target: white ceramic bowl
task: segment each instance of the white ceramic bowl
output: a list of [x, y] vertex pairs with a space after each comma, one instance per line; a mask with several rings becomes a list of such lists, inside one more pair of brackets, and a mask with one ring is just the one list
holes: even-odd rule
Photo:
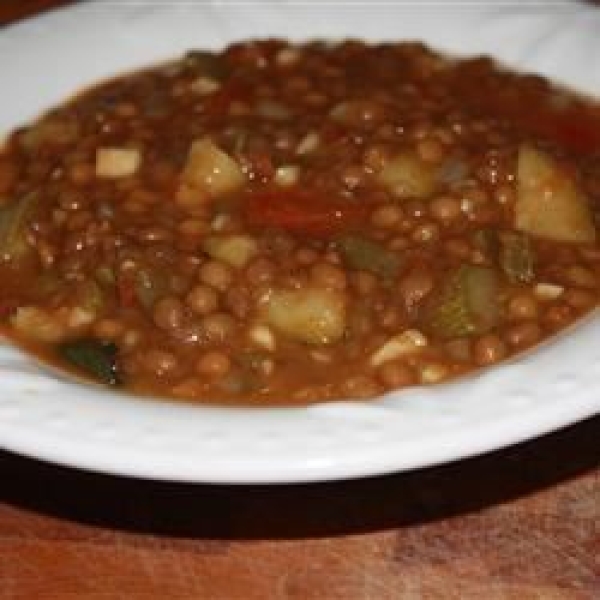
[[[600, 412], [600, 321], [593, 316], [569, 332], [524, 357], [453, 384], [393, 393], [370, 402], [328, 403], [301, 408], [268, 409], [195, 406], [131, 397], [67, 382], [43, 370], [13, 348], [0, 347], [0, 444], [4, 449], [76, 467], [126, 475], [169, 480], [237, 483], [314, 481], [355, 477], [422, 467], [492, 450], [559, 428]], [[357, 37], [373, 40], [420, 39], [438, 48], [462, 55], [490, 53], [510, 65], [541, 73], [600, 96], [600, 71], [589, 62], [600, 54], [600, 11], [574, 2], [530, 3], [362, 3], [342, 2], [266, 3], [114, 2], [96, 1], [77, 5], [0, 31], [0, 72], [2, 76], [0, 131], [9, 131], [88, 84], [108, 76], [180, 54], [190, 48], [219, 47], [237, 38], [275, 36], [295, 39]]]

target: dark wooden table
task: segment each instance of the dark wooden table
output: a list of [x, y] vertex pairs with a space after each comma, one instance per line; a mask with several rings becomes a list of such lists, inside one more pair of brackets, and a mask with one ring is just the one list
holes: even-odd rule
[[[358, 481], [279, 487], [255, 486], [248, 487], [188, 485], [138, 481], [69, 470], [0, 452], [0, 599], [31, 600], [161, 599], [226, 600], [307, 599], [330, 600], [594, 600], [600, 599], [600, 417], [543, 438], [482, 457], [425, 470]], [[60, 2], [53, 0], [1, 0], [0, 24]]]
[[130, 480], [70, 470], [0, 453], [0, 599], [180, 599], [237, 600], [295, 599], [302, 600], [595, 600], [600, 599], [600, 417], [551, 435], [501, 452], [432, 469], [357, 481], [279, 487], [257, 486], [243, 487], [172, 484]]

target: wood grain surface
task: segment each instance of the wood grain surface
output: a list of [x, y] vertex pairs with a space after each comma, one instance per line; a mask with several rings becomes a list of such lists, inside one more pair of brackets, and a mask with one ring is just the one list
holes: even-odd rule
[[[0, 452], [0, 600], [147, 600], [151, 599], [190, 600], [600, 600], [600, 417], [546, 437], [482, 457], [430, 469], [358, 481], [296, 486], [208, 486], [146, 482], [75, 471]], [[64, 2], [59, 0], [0, 0], [0, 24]]]
[[31, 15], [63, 5], [73, 2], [75, 0], [0, 0], [0, 25], [4, 25]]
[[600, 417], [551, 435], [513, 448], [453, 464], [408, 473], [355, 481], [308, 485], [236, 487], [158, 483], [79, 472], [0, 453], [0, 599], [98, 599], [323, 600], [597, 600], [600, 596]]

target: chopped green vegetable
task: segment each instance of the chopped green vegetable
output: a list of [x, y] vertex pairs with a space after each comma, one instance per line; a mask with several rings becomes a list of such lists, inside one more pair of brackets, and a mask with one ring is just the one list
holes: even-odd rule
[[201, 74], [216, 80], [221, 81], [227, 77], [229, 69], [223, 59], [215, 53], [207, 51], [193, 50], [185, 54], [184, 61], [185, 65], [190, 69]]
[[103, 292], [99, 284], [93, 279], [86, 279], [76, 285], [74, 292], [75, 300], [76, 305], [82, 308], [87, 312], [96, 315], [101, 311], [104, 305], [104, 297]]
[[55, 146], [57, 145], [62, 146], [73, 143], [78, 137], [80, 132], [80, 126], [77, 119], [56, 115], [48, 115], [22, 132], [18, 138], [20, 146], [28, 153], [34, 153], [39, 151], [41, 147], [48, 145]]
[[34, 283], [33, 290], [36, 298], [46, 298], [59, 291], [64, 283], [64, 279], [63, 279], [55, 273], [44, 271], [37, 276]]
[[389, 250], [379, 243], [357, 235], [347, 235], [340, 238], [336, 244], [348, 266], [354, 269], [370, 272], [381, 277], [388, 278], [392, 278], [396, 276], [401, 266], [401, 261], [399, 256]]
[[38, 192], [31, 192], [25, 196], [19, 201], [5, 205], [0, 208], [0, 259], [6, 261], [18, 260], [23, 258], [32, 250], [27, 240], [27, 228], [30, 218], [38, 203]]
[[97, 268], [95, 272], [95, 276], [98, 282], [102, 285], [108, 287], [113, 287], [116, 283], [116, 279], [114, 271], [110, 266], [102, 265]]
[[134, 288], [137, 299], [144, 308], [149, 309], [153, 306], [160, 296], [164, 295], [168, 289], [168, 285], [166, 277], [163, 273], [147, 268], [141, 268], [135, 272], [135, 281]]
[[425, 313], [425, 324], [435, 334], [443, 338], [448, 339], [481, 334], [487, 332], [497, 325], [500, 319], [500, 291], [497, 273], [493, 269], [468, 264], [451, 271], [444, 280], [438, 293], [433, 295], [431, 303]]
[[66, 342], [58, 346], [59, 355], [67, 362], [80, 370], [87, 375], [97, 380], [102, 383], [115, 386], [121, 383], [116, 361], [118, 350], [117, 345], [110, 343], [105, 343], [95, 339], [88, 338]]
[[498, 236], [496, 231], [492, 229], [480, 229], [473, 232], [471, 240], [476, 249], [489, 260], [495, 263], [498, 259], [500, 250]]
[[534, 266], [535, 260], [535, 256], [529, 236], [516, 232], [503, 232], [500, 236], [500, 254], [499, 258], [501, 267], [511, 282], [516, 283], [524, 283], [532, 281], [535, 276]]

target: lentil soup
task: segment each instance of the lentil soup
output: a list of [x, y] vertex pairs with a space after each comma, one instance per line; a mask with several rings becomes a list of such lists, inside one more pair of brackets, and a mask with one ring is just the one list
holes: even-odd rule
[[558, 333], [597, 305], [600, 262], [597, 227], [600, 193], [600, 105], [536, 76], [509, 71], [485, 57], [457, 61], [414, 43], [315, 42], [298, 45], [269, 39], [233, 44], [221, 52], [192, 51], [183, 58], [100, 84], [11, 135], [0, 154], [0, 316], [5, 336], [48, 362], [86, 378], [132, 392], [198, 401], [256, 404], [302, 403], [339, 398], [370, 397], [407, 386], [438, 383], [497, 363]]

